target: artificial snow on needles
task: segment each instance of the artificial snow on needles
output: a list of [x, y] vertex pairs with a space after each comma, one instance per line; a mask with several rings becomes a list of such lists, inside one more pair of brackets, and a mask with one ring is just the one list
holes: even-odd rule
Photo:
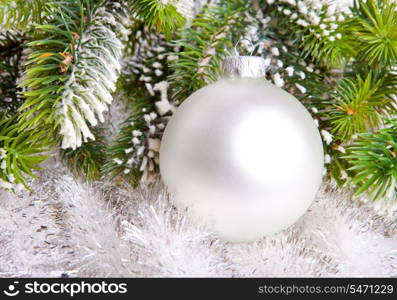
[[[97, 126], [97, 118], [100, 122], [104, 122], [103, 112], [108, 110], [108, 106], [112, 103], [113, 98], [111, 94], [115, 89], [115, 83], [121, 68], [119, 61], [122, 55], [123, 45], [114, 32], [107, 27], [116, 26], [120, 29], [126, 30], [119, 20], [115, 21], [115, 17], [104, 9], [99, 9], [97, 13], [94, 17], [95, 24], [91, 25], [84, 37], [83, 46], [79, 50], [79, 63], [72, 66], [72, 71], [70, 77], [66, 83], [62, 98], [58, 105], [58, 112], [60, 116], [60, 133], [63, 137], [61, 146], [64, 150], [68, 148], [75, 149], [80, 147], [82, 143], [95, 138], [88, 126], [86, 120], [93, 126]], [[118, 15], [118, 19], [122, 18]], [[112, 49], [111, 53], [108, 49]], [[80, 83], [84, 82], [84, 86]]]

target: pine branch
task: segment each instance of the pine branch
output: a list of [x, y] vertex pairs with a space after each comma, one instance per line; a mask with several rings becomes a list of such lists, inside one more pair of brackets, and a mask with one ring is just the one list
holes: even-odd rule
[[323, 97], [329, 88], [324, 81], [327, 75], [326, 70], [302, 54], [302, 50], [299, 42], [290, 40], [290, 33], [285, 31], [280, 30], [280, 22], [283, 23], [285, 15], [280, 18], [277, 14], [274, 19], [268, 15], [267, 8], [263, 11], [255, 12], [246, 11], [244, 23], [246, 24], [246, 29], [241, 38], [239, 44], [243, 49], [243, 55], [254, 55], [261, 56], [265, 59], [266, 67], [266, 79], [271, 81], [279, 87], [284, 89], [296, 97], [314, 114], [318, 113], [317, 105], [323, 101]]
[[286, 36], [292, 41], [297, 41], [306, 58], [312, 59], [314, 62], [322, 64], [329, 68], [342, 66], [354, 55], [355, 51], [350, 32], [345, 24], [348, 18], [348, 14], [343, 11], [335, 11], [324, 1], [317, 1], [312, 3], [305, 1], [298, 0], [296, 1], [269, 1], [270, 3], [265, 11], [265, 15], [270, 15], [272, 22], [275, 23], [273, 30]]
[[[11, 153], [21, 157], [22, 162], [16, 167], [8, 167], [6, 177], [10, 177], [26, 186], [26, 178], [23, 173], [33, 176], [32, 171], [36, 169], [35, 165], [47, 157], [38, 153], [54, 147], [61, 139], [63, 148], [71, 148], [75, 149], [90, 138], [95, 139], [89, 127], [93, 126], [104, 119], [102, 114], [113, 99], [110, 93], [114, 90], [120, 66], [118, 61], [122, 53], [122, 43], [117, 36], [125, 33], [125, 9], [118, 1], [96, 1], [92, 0], [72, 1], [59, 1], [50, 1], [46, 8], [46, 14], [51, 15], [46, 24], [35, 26], [35, 35], [32, 42], [28, 43], [31, 51], [26, 63], [27, 69], [20, 87], [28, 89], [23, 93], [26, 100], [20, 109], [17, 120], [13, 119], [12, 129], [3, 131], [6, 149], [10, 147], [8, 140], [13, 141]], [[79, 152], [70, 152], [67, 157], [70, 162], [79, 161], [83, 171], [87, 172], [88, 177], [93, 177], [102, 161], [93, 161], [101, 155], [84, 158], [81, 157], [92, 149], [92, 144]], [[37, 155], [23, 159], [24, 152]], [[13, 163], [19, 162], [13, 157]]]
[[390, 81], [389, 76], [374, 76], [371, 71], [364, 80], [359, 75], [354, 79], [345, 78], [339, 82], [334, 96], [336, 101], [329, 110], [329, 115], [332, 131], [337, 137], [343, 141], [349, 140], [353, 135], [375, 129], [380, 125], [382, 112], [389, 110], [394, 110], [390, 93], [394, 90], [397, 82], [394, 80]]
[[21, 105], [23, 100], [20, 96], [21, 89], [16, 86], [22, 74], [21, 66], [23, 54], [23, 44], [25, 41], [25, 36], [18, 32], [7, 31], [3, 33], [0, 32], [0, 111], [8, 111], [11, 115], [15, 114]]
[[86, 179], [86, 181], [92, 181], [100, 179], [101, 175], [101, 167], [105, 164], [106, 160], [106, 150], [107, 146], [105, 137], [105, 133], [103, 128], [91, 128], [96, 140], [87, 142], [82, 144], [82, 146], [75, 150], [70, 149], [62, 150], [61, 153], [62, 158], [65, 160], [70, 170], [78, 177], [82, 177]]
[[[150, 125], [145, 122], [143, 117], [146, 113], [147, 108], [143, 107], [142, 109], [133, 112], [131, 116], [126, 120], [124, 122], [115, 142], [108, 150], [109, 159], [103, 168], [103, 171], [115, 178], [129, 182], [131, 185], [136, 186], [141, 182], [141, 178], [146, 169], [153, 172], [155, 166], [152, 160], [157, 156], [158, 149], [153, 149], [149, 150], [146, 145], [149, 140], [148, 131]], [[151, 143], [156, 143], [154, 137]], [[147, 154], [150, 150], [151, 154]], [[150, 123], [151, 119], [147, 121]]]
[[174, 107], [168, 98], [168, 84], [166, 80], [169, 72], [166, 62], [173, 59], [172, 55], [167, 54], [173, 49], [165, 40], [163, 36], [155, 33], [142, 24], [137, 24], [131, 38], [135, 41], [133, 56], [126, 59], [124, 63], [124, 67], [119, 83], [132, 110], [131, 115], [123, 124], [115, 142], [108, 148], [108, 161], [102, 170], [120, 180], [124, 180], [135, 186], [142, 182], [149, 182], [158, 169], [158, 156], [160, 139], [170, 114]]
[[45, 124], [54, 128], [59, 128], [58, 136], [62, 139], [62, 149], [80, 147], [83, 142], [94, 139], [87, 122], [94, 126], [104, 121], [103, 113], [112, 100], [111, 92], [115, 90], [115, 84], [120, 68], [119, 60], [122, 53], [122, 44], [114, 32], [120, 27], [123, 31], [122, 18], [124, 11], [118, 2], [110, 3], [113, 10], [109, 11], [104, 7], [97, 7], [92, 0], [86, 1], [54, 2], [53, 17], [51, 23], [36, 26], [37, 38], [28, 44], [33, 51], [29, 56], [25, 78], [21, 85], [29, 90], [24, 93], [26, 100], [22, 107], [23, 113], [21, 120], [22, 128], [33, 128], [41, 124]]
[[[167, 39], [170, 39], [172, 33], [183, 25], [186, 21], [186, 16], [183, 14], [186, 9], [184, 7], [186, 0], [173, 0], [169, 1], [155, 0], [129, 0], [129, 5], [131, 13], [137, 16], [150, 28], [156, 28], [159, 32], [164, 33]], [[188, 9], [192, 9], [193, 5], [189, 5]]]
[[44, 136], [41, 132], [37, 132], [29, 130], [19, 132], [19, 125], [16, 121], [17, 115], [11, 118], [7, 118], [7, 113], [0, 114], [0, 188], [4, 188], [10, 190], [17, 188], [21, 184], [27, 188], [27, 176], [34, 177], [33, 171], [41, 169], [37, 165], [49, 157], [41, 153], [48, 151], [51, 141], [49, 140], [49, 136]]
[[174, 41], [174, 46], [183, 50], [173, 53], [179, 58], [169, 66], [174, 73], [170, 76], [171, 85], [173, 93], [172, 98], [178, 103], [186, 99], [191, 93], [209, 83], [214, 81], [218, 78], [220, 65], [221, 60], [230, 52], [227, 50], [233, 47], [233, 40], [237, 40], [235, 33], [237, 31], [241, 32], [245, 25], [240, 21], [247, 1], [234, 1], [220, 1], [220, 3], [209, 6], [193, 20], [191, 26], [182, 30], [178, 34], [179, 38]]
[[[355, 133], [365, 132], [367, 128], [367, 124], [372, 128], [376, 127], [379, 123], [380, 119], [375, 109], [373, 102], [375, 102], [378, 97], [376, 93], [378, 89], [378, 84], [371, 84], [371, 78], [367, 77], [364, 82], [359, 76], [356, 80], [346, 79], [340, 81], [337, 90], [337, 101], [330, 112], [331, 123], [333, 127], [332, 132], [338, 135], [343, 140], [349, 140]], [[373, 96], [376, 99], [372, 99]]]
[[[295, 95], [309, 108], [320, 128], [324, 142], [324, 147], [326, 155], [325, 160], [329, 174], [341, 185], [345, 183], [348, 177], [347, 162], [342, 157], [345, 152], [345, 144], [356, 133], [374, 130], [380, 125], [382, 116], [391, 114], [395, 108], [392, 94], [395, 89], [396, 83], [393, 75], [381, 68], [369, 67], [360, 63], [352, 65], [350, 59], [357, 56], [360, 49], [354, 31], [350, 25], [353, 19], [348, 12], [331, 11], [328, 5], [317, 2], [311, 5], [302, 1], [269, 1], [273, 2], [265, 8], [263, 23], [267, 25], [268, 46], [261, 50], [269, 61], [269, 72], [275, 84]], [[300, 61], [291, 59], [286, 65], [286, 56], [294, 50], [298, 52], [303, 50], [306, 59]], [[308, 63], [308, 67], [300, 70], [307, 79], [301, 77], [301, 82], [294, 83], [296, 70]], [[330, 67], [347, 67], [347, 72], [336, 73], [326, 72]], [[319, 74], [318, 78], [309, 78], [313, 71]], [[348, 78], [341, 80], [336, 80], [344, 76]], [[297, 83], [300, 88], [296, 89]], [[357, 83], [356, 75], [359, 79]]]
[[24, 30], [29, 29], [29, 25], [33, 23], [41, 23], [43, 16], [44, 9], [46, 5], [46, 2], [51, 2], [52, 1], [38, 0], [31, 0], [27, 1], [23, 0], [0, 0], [0, 26], [3, 30], [18, 29]]
[[397, 159], [396, 155], [397, 151], [397, 127], [383, 129], [376, 133], [366, 133], [360, 134], [357, 140], [348, 149], [348, 154], [344, 157], [348, 162], [350, 166], [349, 170], [353, 175], [349, 183], [356, 188], [355, 196], [357, 196], [365, 193], [373, 201], [377, 201], [382, 200], [385, 204], [389, 205], [395, 204], [397, 200]]
[[397, 61], [397, 5], [394, 1], [386, 0], [355, 0], [355, 4], [353, 10], [354, 17], [350, 22], [349, 26], [354, 38], [356, 39], [358, 49], [357, 53], [359, 59], [372, 65], [377, 65], [381, 64], [387, 66], [395, 65]]

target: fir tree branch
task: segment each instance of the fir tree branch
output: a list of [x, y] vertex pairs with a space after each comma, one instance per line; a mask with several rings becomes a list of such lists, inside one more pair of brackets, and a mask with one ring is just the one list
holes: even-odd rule
[[360, 134], [358, 138], [348, 149], [348, 155], [344, 156], [350, 166], [349, 171], [353, 174], [352, 178], [349, 182], [356, 190], [355, 195], [357, 196], [365, 193], [368, 196], [374, 201], [381, 200], [390, 205], [395, 204], [397, 200], [397, 159], [396, 155], [397, 147], [397, 131], [395, 127], [383, 129], [376, 133], [366, 133]]
[[281, 0], [283, 1], [271, 1], [266, 10], [265, 15], [270, 15], [273, 22], [277, 22], [277, 27], [273, 26], [275, 31], [286, 36], [292, 41], [298, 41], [300, 47], [306, 57], [329, 68], [343, 66], [355, 53], [354, 45], [352, 41], [351, 33], [345, 25], [349, 15], [343, 11], [336, 11], [324, 1], [316, 1], [312, 3], [300, 0], [294, 1]]
[[168, 1], [158, 0], [129, 0], [130, 11], [137, 16], [150, 28], [156, 28], [160, 32], [164, 33], [166, 38], [170, 39], [172, 33], [183, 25], [186, 21], [186, 16], [182, 14], [184, 9], [183, 7], [185, 0], [172, 0]]
[[[124, 25], [126, 10], [118, 1], [109, 1], [81, 0], [83, 1], [51, 1], [46, 7], [46, 14], [51, 15], [46, 24], [36, 25], [34, 40], [27, 44], [32, 51], [26, 63], [27, 67], [23, 81], [19, 86], [27, 89], [23, 94], [26, 100], [19, 110], [18, 121], [13, 120], [12, 130], [3, 131], [6, 150], [10, 147], [7, 140], [13, 141], [13, 155], [23, 155], [24, 151], [32, 151], [37, 156], [23, 160], [15, 167], [7, 169], [8, 177], [15, 178], [16, 182], [27, 184], [23, 172], [31, 176], [36, 164], [47, 157], [43, 155], [39, 155], [40, 151], [46, 151], [61, 140], [63, 148], [71, 148], [75, 149], [90, 138], [95, 139], [87, 122], [94, 126], [98, 121], [103, 121], [103, 113], [112, 100], [111, 93], [114, 89], [120, 67], [119, 60], [122, 53], [122, 44], [118, 36], [126, 33]], [[97, 175], [101, 161], [93, 161], [101, 155], [92, 156], [88, 159], [81, 157], [95, 147], [91, 144], [79, 152], [68, 152], [68, 162], [78, 161], [82, 163], [81, 168], [90, 178]]]
[[18, 81], [22, 74], [21, 65], [22, 65], [23, 49], [23, 44], [25, 41], [25, 36], [18, 32], [7, 31], [3, 33], [0, 32], [0, 111], [8, 111], [11, 115], [15, 114], [21, 105], [23, 100], [20, 96], [21, 89], [17, 88]]
[[11, 190], [17, 188], [17, 186], [21, 184], [27, 188], [27, 176], [34, 177], [33, 171], [41, 169], [37, 165], [49, 157], [41, 153], [48, 151], [50, 144], [51, 146], [50, 136], [45, 136], [40, 132], [33, 131], [31, 130], [19, 131], [19, 125], [16, 121], [17, 115], [11, 118], [7, 118], [7, 113], [2, 113], [0, 116], [0, 188], [3, 188]]
[[376, 93], [379, 87], [378, 83], [373, 84], [370, 75], [363, 81], [359, 76], [356, 80], [350, 79], [345, 79], [340, 81], [337, 88], [337, 100], [329, 114], [332, 126], [333, 127], [332, 132], [337, 135], [341, 140], [349, 140], [354, 134], [366, 131], [368, 125], [372, 128], [376, 127], [379, 123], [380, 119], [374, 107], [377, 103], [379, 97]]
[[78, 177], [83, 177], [86, 181], [90, 181], [99, 180], [101, 176], [101, 169], [106, 161], [106, 151], [107, 145], [103, 128], [91, 128], [96, 140], [87, 142], [82, 144], [82, 146], [75, 150], [70, 149], [62, 150], [61, 153], [62, 158], [65, 160], [70, 170]]
[[360, 75], [353, 79], [345, 78], [339, 82], [334, 96], [337, 101], [330, 107], [329, 114], [330, 123], [332, 127], [332, 131], [337, 137], [343, 141], [349, 140], [353, 135], [377, 128], [380, 124], [382, 112], [393, 110], [393, 102], [391, 98], [391, 93], [394, 89], [397, 83], [395, 79], [390, 80], [389, 76], [377, 76], [370, 72], [364, 80]]
[[[210, 5], [200, 14], [193, 20], [191, 26], [182, 30], [178, 34], [179, 38], [174, 41], [174, 45], [182, 50], [173, 54], [179, 58], [169, 66], [173, 72], [170, 78], [172, 82], [173, 99], [178, 103], [186, 99], [191, 93], [218, 78], [220, 65], [221, 60], [230, 52], [227, 50], [233, 47], [233, 40], [237, 41], [244, 27], [243, 23], [237, 20], [241, 20], [242, 14], [245, 8], [246, 1], [221, 1], [215, 5]], [[234, 33], [239, 30], [238, 38]]]
[[142, 182], [149, 182], [158, 169], [158, 156], [160, 140], [168, 118], [174, 107], [168, 98], [168, 84], [166, 80], [169, 73], [167, 62], [173, 59], [173, 55], [168, 55], [172, 48], [162, 35], [157, 34], [142, 24], [137, 24], [130, 38], [135, 41], [135, 45], [132, 57], [125, 58], [125, 67], [120, 78], [119, 84], [127, 99], [132, 111], [130, 117], [122, 124], [121, 129], [115, 141], [108, 149], [108, 160], [103, 169], [107, 173], [119, 180], [124, 180], [135, 186]]
[[46, 2], [50, 2], [52, 1], [38, 0], [31, 0], [27, 1], [23, 0], [0, 0], [0, 27], [4, 30], [15, 29], [28, 30], [31, 23], [41, 23], [43, 17], [44, 7], [46, 6]]
[[36, 26], [37, 38], [28, 44], [33, 51], [29, 56], [26, 74], [21, 86], [29, 89], [24, 93], [26, 100], [21, 109], [23, 113], [21, 118], [22, 128], [33, 128], [43, 123], [59, 129], [58, 133], [62, 141], [62, 148], [69, 148], [76, 149], [84, 142], [94, 138], [86, 122], [96, 127], [98, 121], [103, 122], [103, 113], [112, 100], [111, 92], [115, 89], [115, 84], [120, 68], [119, 59], [122, 53], [122, 44], [114, 32], [119, 26], [123, 31], [122, 19], [123, 9], [118, 2], [110, 3], [114, 11], [107, 11], [105, 7], [96, 6], [92, 0], [67, 2], [57, 0], [53, 13], [53, 17], [50, 23]]
[[386, 0], [355, 0], [353, 11], [354, 17], [349, 24], [352, 35], [356, 40], [358, 58], [363, 61], [375, 66], [380, 64], [388, 66], [394, 65], [397, 61], [397, 5], [394, 1]]
[[[147, 154], [147, 150], [145, 146], [145, 142], [148, 141], [148, 137], [144, 135], [148, 129], [143, 117], [146, 111], [145, 107], [133, 112], [131, 116], [123, 122], [121, 129], [114, 143], [108, 150], [108, 154], [109, 158], [103, 168], [104, 172], [111, 175], [114, 178], [125, 181], [136, 187], [140, 183], [143, 173], [146, 169], [146, 165], [148, 162]], [[154, 165], [151, 161], [151, 171], [154, 171]], [[154, 154], [153, 149], [151, 153]], [[144, 165], [141, 164], [145, 161]]]

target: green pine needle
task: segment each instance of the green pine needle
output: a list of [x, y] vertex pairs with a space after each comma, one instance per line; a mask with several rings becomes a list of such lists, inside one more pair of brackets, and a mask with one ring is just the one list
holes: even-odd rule
[[[189, 28], [182, 29], [177, 35], [181, 37], [174, 41], [174, 45], [183, 51], [175, 53], [179, 58], [169, 66], [174, 73], [169, 77], [172, 83], [174, 101], [178, 103], [186, 99], [191, 93], [213, 81], [217, 80], [219, 76], [220, 64], [223, 58], [229, 54], [228, 49], [233, 48], [233, 40], [239, 38], [244, 28], [241, 14], [246, 7], [247, 2], [234, 1], [221, 1], [216, 5], [211, 5], [195, 18]], [[239, 32], [238, 38], [234, 37], [236, 32]]]
[[2, 29], [6, 30], [11, 29], [18, 29], [25, 30], [31, 28], [28, 26], [34, 23], [41, 23], [44, 16], [45, 8], [51, 1], [41, 0], [0, 0], [0, 24], [2, 25]]
[[355, 0], [354, 12], [356, 16], [350, 24], [351, 30], [355, 33], [355, 37], [359, 44], [358, 50], [358, 55], [360, 59], [367, 62], [372, 65], [381, 64], [390, 66], [394, 65], [397, 61], [397, 5], [395, 2], [388, 0], [369, 0], [365, 1], [361, 0]]
[[355, 196], [366, 193], [374, 202], [381, 199], [392, 203], [397, 201], [397, 146], [397, 132], [396, 128], [385, 128], [376, 133], [366, 133], [360, 134], [358, 138], [348, 149], [348, 154], [344, 158], [350, 165], [349, 171], [354, 174], [349, 183], [356, 188]]
[[[142, 174], [142, 172], [139, 167], [134, 167], [127, 163], [128, 157], [126, 149], [135, 148], [135, 146], [132, 141], [132, 131], [137, 130], [146, 131], [146, 125], [143, 119], [144, 112], [141, 112], [143, 108], [149, 110], [149, 107], [140, 107], [139, 104], [135, 106], [136, 111], [122, 123], [121, 129], [114, 143], [108, 148], [107, 152], [108, 158], [106, 163], [101, 170], [106, 174], [110, 174], [112, 178], [118, 178], [119, 181], [123, 180], [135, 187], [139, 185]], [[127, 173], [124, 172], [127, 168], [131, 171]]]
[[23, 46], [26, 37], [22, 34], [18, 32], [7, 31], [3, 33], [0, 31], [0, 111], [7, 111], [11, 114], [15, 114], [23, 101], [22, 97], [20, 95], [21, 90], [17, 86], [17, 82], [22, 74]]
[[93, 128], [91, 129], [95, 137], [95, 141], [90, 141], [82, 144], [82, 146], [75, 150], [70, 149], [62, 150], [61, 153], [62, 157], [66, 162], [71, 171], [78, 177], [82, 177], [86, 179], [86, 181], [92, 181], [99, 180], [101, 176], [101, 167], [105, 164], [106, 160], [106, 143], [104, 135], [104, 128]]
[[0, 169], [0, 177], [3, 181], [15, 184], [21, 184], [27, 187], [27, 176], [34, 177], [33, 170], [40, 170], [39, 164], [48, 158], [48, 155], [43, 155], [44, 152], [48, 151], [51, 144], [50, 137], [51, 133], [50, 131], [46, 137], [40, 130], [31, 130], [19, 131], [19, 124], [16, 122], [17, 116], [10, 118], [6, 117], [7, 113], [3, 113], [0, 117], [0, 149], [5, 149], [5, 157], [0, 159], [2, 163], [5, 162], [5, 166]]
[[164, 33], [165, 37], [168, 39], [170, 39], [173, 32], [182, 26], [186, 22], [186, 17], [181, 14], [177, 9], [175, 5], [178, 0], [174, 1], [168, 1], [166, 4], [165, 1], [155, 0], [129, 0], [130, 8], [131, 12], [141, 18], [149, 28], [156, 28], [160, 32]]
[[[359, 74], [355, 79], [346, 78], [339, 81], [334, 94], [336, 100], [332, 105], [329, 111], [329, 121], [331, 125], [333, 134], [343, 141], [348, 141], [354, 134], [365, 132], [369, 129], [375, 129], [379, 126], [381, 119], [381, 112], [390, 109], [392, 102], [389, 94], [390, 88], [395, 86], [395, 81], [388, 82], [388, 76], [381, 77], [375, 76], [370, 71], [364, 80]], [[392, 84], [388, 88], [387, 84]]]

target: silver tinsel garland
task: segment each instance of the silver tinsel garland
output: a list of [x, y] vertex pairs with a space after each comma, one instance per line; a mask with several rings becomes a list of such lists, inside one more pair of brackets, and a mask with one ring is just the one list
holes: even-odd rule
[[135, 190], [127, 186], [117, 186], [107, 181], [87, 185], [77, 180], [56, 160], [51, 160], [40, 178], [32, 182], [33, 193], [24, 192], [18, 195], [2, 193], [0, 198], [0, 276], [43, 276], [56, 277], [60, 276], [171, 277], [227, 277], [336, 276], [397, 276], [397, 228], [396, 215], [383, 216], [375, 213], [370, 205], [347, 201], [347, 196], [328, 185], [323, 187], [309, 211], [292, 227], [277, 235], [251, 243], [232, 244], [221, 241], [214, 234], [188, 221], [185, 212], [177, 211], [171, 204], [170, 199], [161, 183]]

